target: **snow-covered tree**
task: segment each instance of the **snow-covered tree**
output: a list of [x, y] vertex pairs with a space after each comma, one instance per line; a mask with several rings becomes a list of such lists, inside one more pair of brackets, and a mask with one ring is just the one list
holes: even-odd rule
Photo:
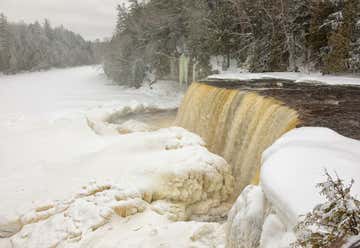
[[236, 59], [239, 65], [244, 65], [251, 71], [257, 72], [274, 71], [297, 71], [303, 68], [320, 71], [325, 73], [348, 72], [360, 72], [360, 14], [358, 0], [202, 0], [154, 0], [144, 1], [130, 0], [130, 7], [118, 6], [118, 19], [114, 36], [109, 44], [105, 58], [104, 68], [108, 76], [116, 81], [132, 85], [135, 65], [140, 60], [159, 77], [165, 78], [173, 73], [174, 63], [183, 53], [190, 58], [190, 68], [195, 63], [197, 70], [202, 72], [201, 76], [205, 76], [211, 72], [209, 64], [211, 56], [221, 56], [226, 59], [224, 64], [225, 70], [229, 65], [230, 59]]
[[328, 19], [332, 25], [333, 30], [330, 35], [328, 39], [328, 43], [329, 51], [324, 60], [325, 62], [323, 71], [328, 73], [331, 72], [347, 72], [349, 69], [349, 59], [351, 56], [351, 48], [352, 40], [356, 41], [355, 35], [355, 31], [359, 8], [359, 2], [356, 0], [347, 0], [340, 4], [335, 5], [336, 12], [331, 14]]
[[30, 71], [48, 69], [52, 67], [64, 67], [82, 65], [95, 63], [93, 47], [93, 44], [84, 40], [81, 36], [61, 27], [52, 28], [47, 18], [42, 26], [39, 22], [29, 24], [21, 23], [8, 23], [4, 15], [0, 15], [0, 70], [6, 73], [15, 73], [21, 71]]
[[0, 73], [1, 71], [5, 71], [7, 70], [9, 66], [10, 54], [10, 41], [9, 28], [7, 20], [4, 14], [1, 13], [0, 16]]
[[354, 182], [353, 179], [349, 185], [345, 185], [343, 181], [337, 175], [333, 178], [326, 170], [325, 174], [328, 179], [324, 182], [317, 185], [320, 189], [320, 194], [326, 198], [326, 202], [315, 207], [313, 211], [304, 216], [303, 220], [299, 222], [295, 229], [298, 240], [294, 243], [294, 247], [329, 248], [333, 248], [342, 247], [350, 237], [359, 235], [360, 229], [360, 201], [350, 194]]

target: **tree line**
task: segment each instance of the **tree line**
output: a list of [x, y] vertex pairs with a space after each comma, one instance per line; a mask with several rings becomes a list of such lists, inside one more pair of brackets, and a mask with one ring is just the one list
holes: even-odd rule
[[36, 22], [30, 24], [26, 24], [22, 22], [18, 23], [9, 23], [4, 14], [0, 14], [0, 72], [11, 74], [23, 71], [30, 71], [45, 70], [54, 67], [58, 68], [94, 64], [96, 60], [94, 54], [94, 44], [85, 40], [78, 34], [73, 33], [62, 26], [53, 28], [48, 20], [45, 20], [43, 24]]
[[236, 60], [239, 67], [245, 68], [252, 72], [285, 71], [320, 71], [324, 73], [346, 73], [360, 72], [360, 1], [356, 0], [202, 0], [154, 0], [144, 1], [130, 0], [128, 6], [118, 5], [118, 19], [115, 32], [106, 49], [104, 64], [105, 73], [114, 80], [123, 83], [138, 86], [144, 78], [147, 72], [153, 73], [160, 78], [169, 76], [175, 68], [174, 64], [183, 53], [189, 57], [192, 65], [196, 64], [196, 73], [203, 77], [211, 73], [210, 60], [212, 56], [222, 56], [224, 60], [224, 68], [230, 67], [230, 60]]

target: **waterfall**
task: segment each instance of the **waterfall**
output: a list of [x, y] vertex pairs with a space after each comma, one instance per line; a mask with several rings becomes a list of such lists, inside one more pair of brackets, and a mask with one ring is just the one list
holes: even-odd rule
[[189, 88], [179, 109], [176, 120], [176, 125], [183, 127], [201, 136], [207, 144], [207, 148], [211, 151], [224, 157], [232, 167], [232, 171], [235, 178], [235, 197], [241, 192], [244, 187], [251, 183], [258, 183], [258, 174], [260, 167], [262, 152], [284, 133], [295, 127], [299, 122], [297, 112], [275, 99], [262, 96], [255, 93], [233, 89], [229, 89], [219, 88], [200, 83], [193, 83]]

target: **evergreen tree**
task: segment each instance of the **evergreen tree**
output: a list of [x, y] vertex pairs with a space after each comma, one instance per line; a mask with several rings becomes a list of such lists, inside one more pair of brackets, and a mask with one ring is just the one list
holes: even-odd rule
[[155, 73], [157, 78], [167, 78], [174, 73], [175, 64], [181, 54], [185, 54], [190, 60], [189, 72], [200, 73], [201, 77], [211, 73], [210, 61], [212, 56], [220, 56], [225, 58], [224, 69], [229, 67], [231, 59], [236, 59], [239, 65], [243, 66], [254, 72], [277, 71], [297, 71], [303, 68], [310, 70], [320, 70], [326, 73], [346, 72], [350, 71], [357, 72], [360, 68], [360, 21], [359, 1], [355, 0], [230, 0], [223, 1], [217, 0], [157, 0], [141, 1], [131, 0], [129, 9], [122, 6], [118, 6], [118, 19], [114, 36], [108, 46], [104, 64], [104, 68], [108, 76], [116, 81], [131, 85], [139, 85], [140, 76], [134, 79], [134, 70], [138, 70], [135, 64], [142, 65], [149, 72]]
[[52, 41], [54, 39], [54, 35], [53, 30], [50, 24], [50, 21], [47, 19], [44, 20], [44, 24], [43, 26], [45, 34], [49, 41]]
[[1, 13], [0, 16], [0, 73], [1, 71], [3, 72], [8, 70], [9, 69], [10, 55], [10, 37], [8, 24], [5, 15]]
[[297, 225], [295, 229], [298, 239], [292, 246], [296, 247], [327, 248], [340, 247], [345, 243], [349, 237], [359, 235], [360, 229], [360, 201], [350, 194], [354, 182], [353, 179], [349, 185], [345, 185], [343, 181], [338, 177], [334, 178], [326, 171], [327, 180], [324, 182], [317, 185], [320, 189], [320, 194], [326, 197], [326, 202], [315, 207], [312, 212], [308, 213], [301, 222]]
[[239, 48], [238, 46], [241, 35], [237, 15], [232, 3], [227, 1], [213, 1], [209, 16], [206, 20], [208, 21], [208, 29], [207, 31], [211, 34], [209, 38], [210, 44], [209, 48], [213, 55], [220, 55], [226, 58], [224, 66], [224, 69], [228, 69], [230, 66], [230, 59], [234, 57], [234, 55]]
[[6, 73], [16, 73], [22, 71], [33, 71], [47, 69], [54, 67], [62, 67], [82, 65], [87, 64], [91, 64], [95, 62], [92, 43], [87, 42], [80, 36], [62, 27], [52, 28], [49, 21], [47, 19], [42, 26], [38, 21], [28, 25], [24, 23], [7, 23], [5, 16], [1, 14], [0, 19], [0, 42], [1, 46], [0, 53], [0, 70]]
[[335, 12], [333, 3], [328, 0], [324, 1], [320, 1], [312, 0], [310, 6], [310, 16], [311, 14], [309, 34], [307, 36], [308, 40], [309, 54], [309, 60], [308, 62], [312, 63], [315, 69], [322, 69], [324, 65], [324, 58], [329, 51], [328, 43], [328, 39], [329, 35], [332, 30], [332, 26], [330, 22], [327, 21], [330, 14]]
[[348, 62], [350, 54], [351, 45], [351, 41], [355, 27], [356, 16], [357, 14], [356, 10], [357, 5], [357, 1], [352, 0], [348, 0], [343, 3], [342, 9], [343, 10], [339, 11], [341, 19], [340, 20], [336, 30], [332, 32], [330, 36], [328, 41], [328, 45], [330, 50], [325, 59], [325, 65], [323, 71], [327, 73], [334, 72], [346, 72], [349, 66]]
[[294, 60], [289, 64], [293, 63], [293, 70], [297, 71], [299, 66], [307, 65], [309, 59], [308, 58], [309, 44], [307, 40], [309, 34], [311, 13], [310, 10], [310, 0], [289, 0], [289, 32], [291, 33], [293, 41], [292, 48], [293, 50], [291, 59]]

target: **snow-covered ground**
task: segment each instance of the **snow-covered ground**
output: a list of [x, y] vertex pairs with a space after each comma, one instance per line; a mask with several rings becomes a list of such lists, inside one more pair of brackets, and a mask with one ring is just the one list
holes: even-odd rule
[[229, 166], [223, 159], [207, 151], [201, 138], [181, 128], [167, 128], [151, 132], [135, 132], [120, 136], [117, 125], [106, 121], [112, 116], [120, 116], [135, 112], [177, 108], [183, 95], [174, 82], [158, 82], [152, 91], [147, 85], [138, 90], [119, 87], [106, 80], [93, 66], [0, 77], [0, 186], [0, 247], [115, 247], [204, 247], [208, 247], [209, 243], [223, 245], [224, 233], [222, 224], [201, 222], [182, 222], [190, 217], [202, 218], [212, 207], [214, 217], [223, 214], [229, 206], [222, 203], [232, 191], [232, 179]]
[[353, 75], [341, 76], [323, 75], [320, 73], [305, 73], [283, 72], [279, 72], [257, 73], [251, 73], [243, 72], [239, 69], [235, 69], [238, 71], [240, 70], [240, 72], [236, 72], [233, 70], [223, 72], [219, 74], [212, 75], [207, 78], [211, 79], [232, 80], [244, 80], [277, 79], [290, 80], [299, 83], [314, 83], [336, 85], [360, 85], [360, 76]]

